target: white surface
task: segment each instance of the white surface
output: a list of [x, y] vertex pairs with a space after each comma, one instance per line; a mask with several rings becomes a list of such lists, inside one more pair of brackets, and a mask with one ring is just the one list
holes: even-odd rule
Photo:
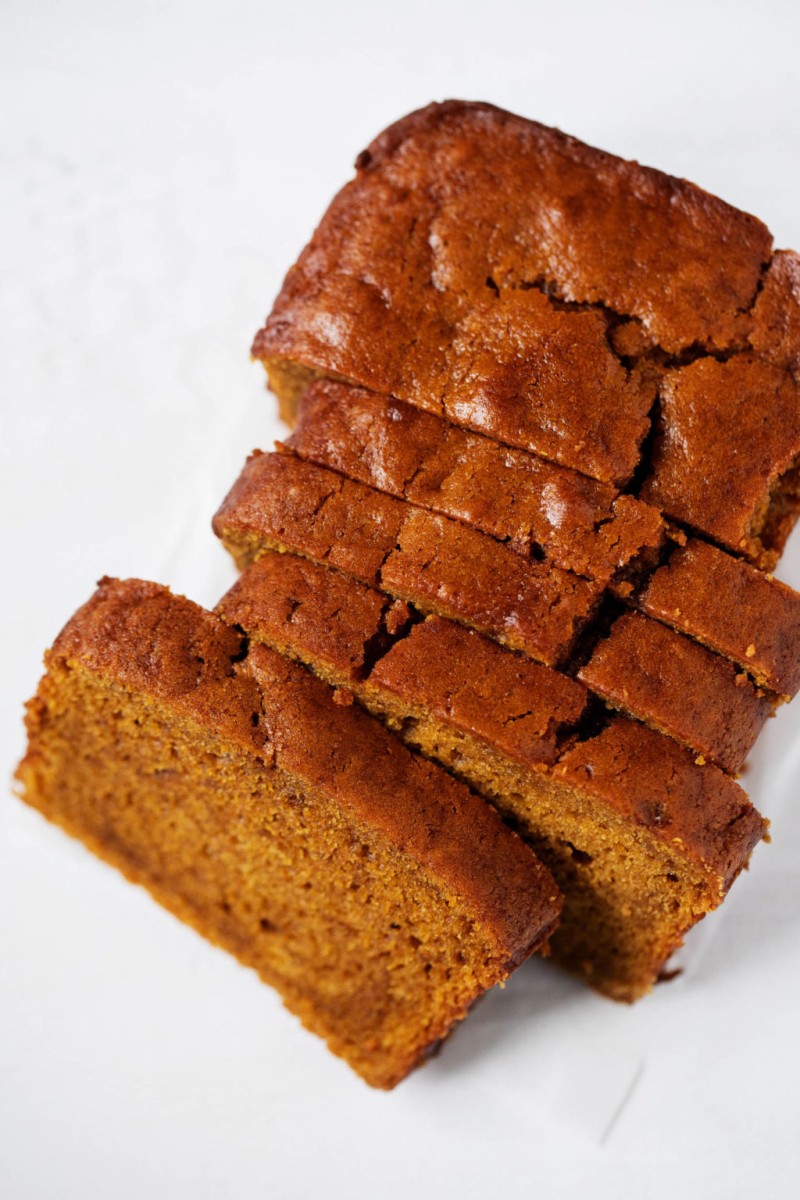
[[[233, 572], [208, 530], [209, 518], [249, 450], [279, 434], [259, 370], [248, 362], [248, 344], [291, 262], [361, 147], [387, 122], [431, 99], [454, 95], [492, 100], [619, 152], [688, 176], [768, 221], [779, 244], [800, 246], [799, 8], [792, 3], [421, 3], [111, 3], [4, 1], [2, 8], [2, 307], [0, 311], [0, 471], [4, 500], [2, 767], [6, 779], [22, 749], [20, 702], [35, 689], [42, 650], [103, 573], [155, 578], [213, 604]], [[631, 1010], [603, 1000], [539, 962], [485, 1002], [435, 1062], [391, 1095], [373, 1094], [286, 1014], [271, 992], [13, 799], [0, 798], [0, 1194], [5, 1200], [260, 1197], [628, 1197], [796, 1196], [798, 1170], [800, 923], [800, 702], [764, 732], [746, 779], [756, 801], [773, 819], [774, 844], [757, 849], [751, 871], [688, 946], [686, 975]], [[796, 538], [779, 574], [800, 585], [800, 541]]]

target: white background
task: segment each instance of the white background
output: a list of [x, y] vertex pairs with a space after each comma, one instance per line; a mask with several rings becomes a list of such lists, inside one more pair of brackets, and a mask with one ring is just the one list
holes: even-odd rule
[[[800, 7], [792, 3], [433, 3], [165, 2], [3, 0], [1, 135], [0, 484], [3, 490], [2, 771], [7, 780], [22, 749], [21, 703], [35, 688], [42, 650], [103, 573], [155, 578], [210, 604], [232, 580], [232, 570], [208, 529], [209, 518], [252, 446], [267, 446], [280, 429], [247, 348], [287, 269], [363, 145], [390, 120], [436, 97], [484, 98], [565, 129], [598, 145], [686, 176], [768, 221], [779, 245], [800, 246]], [[4, 782], [0, 805], [0, 1195], [6, 1200], [364, 1197], [785, 1197], [798, 1195], [800, 916], [800, 701], [765, 731], [744, 781], [773, 823], [774, 844], [760, 847], [722, 912], [707, 920], [685, 950], [686, 973], [631, 1010], [601, 999], [542, 963], [532, 963], [482, 1005], [441, 1056], [390, 1096], [371, 1092], [284, 1012], [275, 995], [9, 796]], [[779, 574], [800, 585], [800, 534]]]

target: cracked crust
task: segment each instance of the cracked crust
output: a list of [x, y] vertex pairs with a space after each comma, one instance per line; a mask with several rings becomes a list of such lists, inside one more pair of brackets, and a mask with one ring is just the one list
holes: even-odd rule
[[757, 298], [753, 311], [753, 325], [748, 341], [754, 350], [777, 365], [791, 367], [796, 376], [800, 371], [800, 256], [793, 251], [783, 250], [775, 253], [764, 278], [763, 286]]
[[567, 660], [581, 631], [596, 610], [603, 590], [602, 584], [522, 558], [511, 550], [478, 532], [434, 513], [411, 507], [399, 533], [397, 549], [390, 554], [381, 572], [380, 583], [384, 589], [417, 605], [423, 610], [463, 622], [508, 647], [523, 651], [538, 661], [553, 667]]
[[586, 713], [586, 688], [566, 676], [498, 646], [477, 633], [438, 616], [410, 625], [407, 610], [398, 623], [390, 599], [335, 572], [293, 556], [268, 553], [247, 569], [216, 607], [226, 621], [248, 630], [274, 648], [300, 660], [333, 685], [351, 687], [355, 690], [375, 673], [379, 681], [388, 652], [404, 644], [409, 679], [413, 679], [418, 705], [428, 706], [463, 730], [501, 746], [505, 753], [529, 765], [555, 762], [563, 741]]
[[641, 720], [734, 775], [739, 770], [774, 706], [735, 665], [672, 629], [640, 613], [627, 613], [618, 619], [577, 676], [611, 706]]
[[[745, 660], [737, 667], [714, 645], [699, 645], [715, 637], [708, 610], [690, 621], [693, 640], [684, 636], [679, 620], [628, 613], [605, 635], [602, 628], [615, 609], [605, 585], [527, 558], [478, 530], [287, 454], [253, 457], [216, 518], [214, 527], [243, 566], [271, 550], [288, 551], [339, 569], [363, 583], [413, 605], [421, 613], [447, 617], [543, 664], [575, 673], [597, 695], [734, 774], [739, 770], [778, 697], [758, 691], [749, 676], [782, 644], [783, 672], [791, 672], [794, 659], [792, 591], [777, 589], [750, 567], [734, 580], [718, 566], [723, 596], [734, 586], [754, 623], [738, 653]], [[341, 595], [326, 632], [340, 652], [348, 619], [376, 600], [361, 588], [353, 587], [353, 612], [338, 616], [345, 603]], [[622, 581], [611, 588], [630, 605], [647, 610], [648, 582], [637, 592], [632, 583]], [[385, 601], [372, 615], [374, 648], [383, 645]], [[349, 649], [354, 670], [366, 662], [356, 645]], [[707, 585], [693, 573], [695, 591], [702, 596]], [[762, 593], [772, 605], [758, 616]], [[754, 632], [759, 621], [765, 626], [763, 636]]]
[[616, 489], [542, 459], [469, 432], [403, 402], [330, 381], [313, 381], [298, 403], [297, 425], [285, 446], [294, 454], [386, 493], [460, 521], [507, 543], [524, 557], [541, 556], [559, 567], [593, 579], [610, 580], [615, 574], [635, 566], [639, 557], [654, 557], [664, 538], [664, 523], [659, 513], [632, 496], [620, 496]]
[[660, 387], [660, 416], [651, 461], [651, 473], [641, 488], [640, 497], [674, 519], [702, 533], [767, 570], [776, 564], [793, 523], [800, 500], [800, 486], [796, 479], [800, 454], [800, 387], [789, 370], [742, 353], [724, 362], [706, 358], [667, 374]]
[[565, 660], [599, 601], [604, 586], [553, 566], [524, 558], [496, 540], [447, 517], [434, 514], [287, 454], [253, 455], [214, 519], [214, 528], [242, 567], [269, 549], [287, 550], [339, 569], [366, 584], [379, 587], [427, 612], [449, 617], [474, 626], [501, 643], [525, 652], [549, 666]]
[[378, 584], [383, 564], [396, 545], [407, 510], [399, 501], [288, 455], [255, 453], [249, 457], [242, 473], [213, 520], [213, 527], [242, 566], [247, 564], [265, 547], [290, 551], [333, 566], [369, 584]]
[[693, 539], [683, 547], [677, 547], [667, 563], [654, 572], [636, 602], [643, 611], [678, 629], [727, 658], [754, 677], [757, 683], [785, 701], [791, 699], [800, 688], [800, 594], [781, 582], [709, 544]]
[[771, 235], [761, 223], [686, 182], [593, 149], [561, 133], [486, 105], [452, 101], [413, 113], [379, 136], [358, 161], [356, 178], [339, 193], [287, 280], [252, 353], [265, 362], [279, 391], [279, 374], [292, 364], [395, 396], [461, 424], [610, 482], [626, 482], [636, 467], [654, 393], [652, 372], [631, 365], [628, 355], [658, 346], [672, 356], [694, 348], [725, 352], [745, 346], [752, 323], [750, 312], [771, 255]]

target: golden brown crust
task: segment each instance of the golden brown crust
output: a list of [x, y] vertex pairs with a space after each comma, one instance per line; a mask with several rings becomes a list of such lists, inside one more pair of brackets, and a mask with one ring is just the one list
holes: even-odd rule
[[469, 907], [475, 918], [490, 928], [508, 961], [520, 962], [553, 926], [559, 905], [551, 875], [488, 806], [432, 764], [414, 756], [361, 709], [336, 706], [331, 689], [302, 668], [261, 645], [244, 651], [241, 636], [216, 616], [154, 584], [104, 579], [92, 599], [72, 617], [47, 657], [51, 668], [57, 664], [102, 675], [131, 690], [152, 696], [230, 739], [240, 749], [309, 783], [436, 877]]
[[244, 571], [215, 609], [225, 621], [243, 629], [269, 632], [268, 644], [305, 662], [321, 665], [324, 678], [338, 686], [362, 679], [368, 673], [372, 648], [387, 647], [391, 635], [386, 625], [392, 600], [383, 594], [350, 578], [294, 555], [267, 552]]
[[729, 772], [738, 772], [774, 706], [733, 664], [672, 629], [640, 613], [626, 613], [614, 623], [607, 637], [598, 644], [587, 664], [579, 672], [579, 678], [612, 706], [647, 723]]
[[563, 736], [571, 731], [586, 711], [586, 689], [569, 677], [501, 648], [477, 633], [435, 616], [409, 629], [405, 623], [392, 627], [390, 599], [333, 571], [295, 557], [269, 553], [248, 568], [216, 607], [224, 619], [251, 632], [256, 638], [309, 665], [331, 683], [356, 687], [369, 677], [376, 685], [391, 688], [401, 676], [412, 689], [417, 702], [466, 732], [484, 737], [529, 767], [556, 761]]
[[397, 549], [390, 554], [381, 572], [380, 585], [392, 594], [411, 601], [424, 611], [446, 616], [469, 625], [508, 647], [522, 651], [550, 667], [562, 663], [569, 655], [582, 629], [597, 608], [603, 584], [523, 558], [489, 537], [439, 515], [409, 506], [408, 513], [398, 535]]
[[566, 753], [554, 773], [580, 787], [588, 787], [631, 821], [643, 825], [696, 860], [706, 872], [719, 878], [720, 899], [746, 864], [755, 845], [765, 836], [768, 827], [737, 783], [712, 764], [697, 766], [691, 754], [660, 734], [621, 716], [594, 738], [579, 743]]
[[267, 764], [273, 762], [274, 748], [262, 730], [253, 726], [252, 715], [261, 711], [261, 695], [253, 680], [235, 669], [247, 646], [242, 636], [184, 598], [172, 595], [163, 585], [133, 579], [124, 581], [103, 577], [92, 597], [72, 616], [44, 658], [50, 670], [59, 663], [111, 677], [130, 690], [149, 694], [172, 705], [179, 714], [211, 723], [241, 750], [260, 756]]
[[660, 387], [661, 418], [652, 456], [652, 474], [644, 481], [640, 498], [768, 570], [779, 556], [794, 519], [770, 529], [770, 496], [800, 457], [800, 388], [790, 372], [748, 355], [736, 355], [725, 363], [706, 358], [668, 374]]
[[477, 634], [442, 618], [433, 617], [411, 628], [409, 633], [388, 648], [369, 673], [368, 685], [411, 698], [415, 707], [427, 710], [435, 717], [464, 732], [478, 737], [530, 768], [554, 763], [564, 739], [569, 737], [587, 709], [588, 696], [580, 684], [566, 676], [503, 649]]
[[764, 283], [753, 310], [753, 326], [749, 335], [750, 345], [762, 356], [779, 365], [792, 367], [796, 375], [800, 369], [800, 256], [792, 251], [785, 250], [776, 252], [764, 277]]
[[620, 496], [610, 485], [467, 431], [401, 401], [331, 381], [319, 380], [312, 382], [298, 402], [297, 423], [285, 446], [301, 458], [331, 469], [391, 495], [458, 520], [509, 544], [522, 555], [540, 554], [555, 565], [590, 578], [607, 580], [643, 555], [654, 554], [663, 541], [664, 523], [658, 512], [631, 496]]
[[[772, 238], [763, 223], [690, 182], [591, 147], [564, 133], [482, 102], [450, 100], [408, 114], [381, 133], [358, 160], [357, 167], [376, 169], [384, 159], [396, 160], [395, 173], [402, 176], [407, 170], [405, 154], [418, 167], [433, 145], [445, 148], [446, 158], [430, 164], [441, 179], [450, 164], [463, 168], [452, 187], [462, 192], [473, 186], [471, 154], [481, 155], [479, 179], [487, 189], [494, 205], [521, 206], [527, 229], [516, 231], [534, 241], [548, 278], [559, 282], [563, 268], [569, 283], [568, 300], [602, 303], [639, 320], [665, 349], [675, 352], [696, 343], [722, 346], [726, 330], [738, 327], [737, 317], [755, 298], [762, 266], [769, 260]], [[507, 173], [520, 186], [511, 193], [503, 185]]]
[[340, 192], [288, 279], [252, 351], [268, 365], [294, 363], [395, 396], [471, 428], [607, 481], [625, 482], [636, 467], [654, 392], [652, 375], [620, 360], [633, 341], [620, 335], [608, 341], [621, 314], [648, 332], [642, 345], [657, 343], [670, 354], [695, 346], [717, 350], [746, 345], [751, 306], [771, 250], [771, 236], [761, 223], [687, 183], [602, 153], [558, 132], [485, 105], [454, 101], [420, 110], [390, 128], [359, 158], [356, 178]]
[[425, 511], [290, 455], [252, 456], [215, 518], [213, 526], [243, 566], [268, 549], [288, 550], [338, 568], [365, 583], [380, 586], [393, 595], [416, 604], [422, 611], [443, 615], [473, 626], [495, 639], [552, 666], [565, 659], [599, 600], [603, 584], [524, 558], [492, 538], [452, 519]]
[[340, 569], [369, 584], [379, 583], [381, 567], [395, 546], [407, 510], [402, 502], [285, 454], [265, 454], [253, 453], [213, 520], [213, 529], [235, 552], [241, 546], [246, 561], [261, 546], [286, 549]]
[[698, 539], [692, 539], [686, 546], [677, 548], [667, 563], [650, 577], [637, 602], [645, 612], [688, 634], [753, 675], [757, 683], [788, 700], [800, 689], [800, 594], [771, 576]]

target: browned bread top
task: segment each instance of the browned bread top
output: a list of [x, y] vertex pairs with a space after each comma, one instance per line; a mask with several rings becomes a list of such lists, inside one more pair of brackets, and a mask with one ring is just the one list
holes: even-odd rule
[[554, 670], [507, 651], [477, 633], [442, 618], [431, 618], [411, 628], [400, 623], [388, 597], [335, 572], [291, 555], [268, 553], [246, 570], [216, 608], [225, 619], [308, 664], [332, 683], [356, 685], [368, 678], [391, 689], [401, 676], [417, 704], [444, 716], [462, 730], [486, 738], [526, 765], [552, 763], [557, 758], [562, 736], [576, 725], [586, 710], [587, 692], [580, 683]]
[[614, 623], [607, 637], [600, 641], [586, 665], [579, 672], [579, 678], [614, 708], [623, 711], [664, 732], [706, 759], [735, 774], [740, 768], [774, 706], [734, 664], [673, 629], [640, 613], [626, 613]]
[[[388, 596], [336, 570], [328, 570], [306, 559], [287, 553], [268, 552], [246, 569], [218, 604], [216, 610], [226, 622], [246, 630], [268, 630], [270, 645], [316, 664], [319, 672], [331, 683], [344, 685], [364, 678], [372, 664], [372, 657], [386, 647], [390, 636], [387, 626], [393, 602]], [[396, 614], [395, 631], [403, 624], [403, 614]]]
[[652, 474], [644, 481], [640, 497], [669, 515], [769, 570], [777, 561], [794, 520], [797, 496], [789, 492], [786, 505], [781, 500], [781, 488], [793, 488], [791, 470], [800, 453], [800, 386], [791, 371], [747, 354], [736, 355], [723, 363], [708, 357], [666, 374], [660, 388], [660, 414], [651, 462]]
[[783, 250], [775, 253], [764, 278], [764, 283], [753, 310], [753, 328], [749, 336], [750, 344], [758, 353], [779, 365], [792, 367], [796, 374], [800, 365], [800, 255], [793, 251]]
[[767, 574], [707, 543], [692, 538], [685, 546], [676, 549], [666, 564], [653, 573], [637, 602], [643, 610], [691, 636], [731, 660], [754, 677], [756, 682], [784, 698], [791, 698], [800, 687], [800, 594]]
[[246, 652], [246, 642], [241, 633], [225, 625], [188, 600], [173, 595], [162, 585], [134, 579], [122, 581], [104, 576], [92, 597], [71, 617], [44, 658], [50, 670], [59, 665], [89, 671], [115, 680], [121, 688], [143, 692], [169, 704], [179, 715], [212, 724], [238, 748], [263, 758], [268, 765], [274, 761], [274, 745], [259, 721], [252, 720], [261, 713], [261, 692], [252, 678], [236, 669]]
[[672, 355], [690, 348], [718, 351], [745, 347], [752, 324], [751, 310], [771, 249], [771, 235], [760, 222], [688, 183], [585, 146], [574, 138], [484, 104], [451, 101], [415, 112], [386, 131], [358, 158], [356, 178], [338, 194], [293, 270], [252, 350], [268, 363], [292, 362], [393, 395], [603, 480], [623, 482], [635, 471], [655, 389], [651, 376], [625, 360], [633, 346], [640, 351], [657, 345]]
[[663, 539], [664, 523], [658, 511], [629, 495], [620, 495], [615, 488], [536, 456], [470, 432], [403, 402], [323, 378], [313, 381], [298, 402], [296, 427], [285, 445], [298, 456], [387, 493], [464, 522], [509, 544], [522, 555], [539, 554], [558, 566], [593, 579], [608, 579], [643, 555], [657, 550]]
[[593, 738], [577, 743], [554, 769], [556, 774], [605, 798], [608, 803], [636, 823], [649, 828], [703, 865], [705, 869], [719, 879], [722, 894], [727, 890], [746, 863], [754, 846], [765, 836], [768, 827], [737, 783], [712, 764], [697, 766], [690, 752], [637, 722], [619, 717]]
[[[624, 717], [614, 717], [600, 734], [581, 734], [580, 719], [585, 711], [585, 694], [578, 683], [524, 660], [475, 633], [433, 617], [381, 642], [373, 663], [353, 680], [354, 689], [368, 704], [374, 692], [390, 696], [410, 711], [428, 711], [434, 720], [475, 737], [485, 745], [536, 771], [549, 769], [633, 823], [646, 825], [658, 838], [702, 865], [723, 893], [767, 829], [738, 784], [713, 765], [696, 763], [695, 756], [663, 735]], [[246, 570], [219, 606], [228, 619], [241, 623], [254, 640], [263, 639], [325, 672], [338, 670], [328, 635], [331, 608], [344, 607], [354, 586], [351, 581], [321, 566], [284, 556], [268, 555]], [[356, 616], [352, 617], [349, 636], [350, 646], [374, 640], [375, 620], [367, 619], [358, 638]], [[279, 595], [302, 601], [293, 612], [298, 619], [284, 619], [292, 608], [275, 601]], [[352, 612], [367, 612], [362, 599], [356, 597]]]
[[490, 536], [450, 518], [430, 512], [289, 454], [253, 455], [214, 518], [214, 528], [243, 567], [267, 549], [287, 550], [340, 569], [362, 582], [378, 586], [425, 611], [462, 621], [550, 666], [567, 659], [581, 631], [599, 603], [604, 584], [522, 556]]

